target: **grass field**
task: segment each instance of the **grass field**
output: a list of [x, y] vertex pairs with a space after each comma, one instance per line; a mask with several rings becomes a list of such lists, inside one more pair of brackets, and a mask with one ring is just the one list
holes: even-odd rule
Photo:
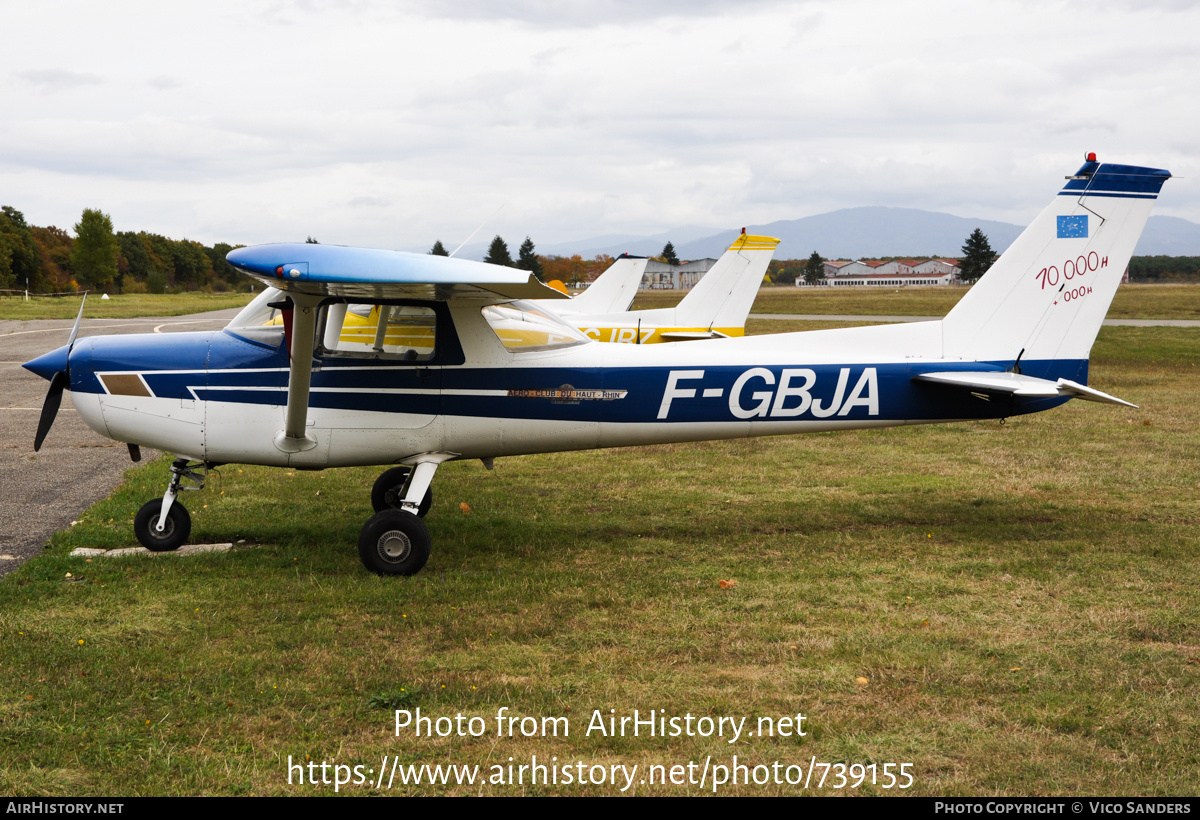
[[[762, 288], [751, 310], [756, 313], [943, 316], [969, 289], [960, 287], [887, 289], [859, 288], [819, 290], [776, 287]], [[243, 306], [254, 296], [248, 293], [218, 294], [185, 293], [169, 295], [117, 295], [104, 302], [95, 295], [89, 296], [86, 315], [91, 318], [132, 318], [146, 316], [173, 316]], [[1111, 318], [1200, 319], [1200, 285], [1123, 285], [1107, 315]], [[59, 299], [43, 298], [26, 302], [16, 298], [0, 298], [0, 320], [55, 319], [73, 319], [79, 310], [78, 296]], [[686, 293], [674, 291], [641, 291], [635, 299], [633, 310], [674, 306]]]
[[[0, 792], [26, 795], [331, 794], [334, 786], [288, 785], [288, 759], [380, 768], [381, 763], [480, 765], [481, 783], [392, 787], [396, 794], [617, 794], [621, 785], [490, 785], [491, 767], [549, 762], [592, 765], [665, 766], [753, 764], [875, 764], [876, 785], [817, 788], [819, 765], [807, 792], [885, 795], [883, 764], [910, 764], [913, 795], [1194, 795], [1200, 787], [1200, 549], [1200, 434], [1196, 420], [1200, 335], [1188, 328], [1105, 328], [1093, 350], [1092, 385], [1142, 405], [1138, 410], [1076, 402], [1046, 413], [1011, 420], [500, 459], [491, 473], [475, 462], [446, 464], [434, 483], [433, 558], [417, 577], [380, 579], [363, 571], [354, 548], [377, 470], [300, 472], [229, 466], [185, 502], [194, 516], [193, 542], [243, 542], [230, 555], [71, 559], [72, 548], [129, 546], [137, 507], [163, 490], [164, 461], [132, 469], [125, 484], [55, 539], [47, 552], [0, 582]], [[804, 713], [805, 737], [608, 737], [584, 734], [594, 714], [629, 716], [634, 709], [680, 716], [774, 718]], [[481, 737], [395, 737], [394, 709], [420, 710], [431, 717], [477, 716], [487, 721]], [[570, 737], [497, 737], [495, 715], [506, 706], [509, 715], [568, 718]], [[709, 785], [634, 784], [636, 794], [711, 794]], [[723, 785], [719, 794], [799, 794], [800, 785]]]
[[[939, 317], [945, 315], [969, 289], [964, 287], [806, 289], [791, 287], [763, 287], [752, 308], [753, 313], [874, 315], [929, 316]], [[1143, 285], [1133, 284], [1121, 286], [1107, 315], [1115, 318], [1200, 319], [1200, 285]], [[686, 293], [674, 291], [641, 291], [634, 301], [633, 309], [669, 307], [677, 303]]]
[[[145, 294], [113, 295], [107, 300], [102, 300], [99, 294], [88, 294], [85, 314], [86, 318], [128, 318], [184, 315], [244, 306], [254, 297], [253, 293], [185, 293], [181, 294]], [[0, 297], [0, 320], [67, 319], [74, 319], [79, 311], [81, 297], [64, 297], [58, 298], [38, 297], [26, 301], [18, 297]]]

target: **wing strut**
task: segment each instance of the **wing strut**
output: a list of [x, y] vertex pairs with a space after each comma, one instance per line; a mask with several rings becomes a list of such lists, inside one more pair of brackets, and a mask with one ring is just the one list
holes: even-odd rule
[[274, 444], [279, 450], [289, 453], [296, 453], [314, 448], [318, 442], [307, 434], [307, 421], [317, 314], [322, 297], [300, 293], [291, 293], [295, 305], [293, 316], [291, 346], [291, 357], [285, 427], [274, 436]]

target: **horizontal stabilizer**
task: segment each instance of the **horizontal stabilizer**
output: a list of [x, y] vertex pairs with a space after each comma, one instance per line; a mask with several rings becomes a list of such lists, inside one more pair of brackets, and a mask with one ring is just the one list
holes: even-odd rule
[[708, 339], [721, 338], [730, 338], [725, 334], [711, 330], [704, 331], [666, 331], [659, 334], [660, 339], [666, 342], [671, 342]]
[[1052, 381], [1010, 372], [984, 371], [980, 372], [952, 371], [919, 374], [913, 377], [913, 381], [924, 381], [981, 391], [1010, 393], [1017, 396], [1035, 398], [1062, 397], [1075, 398], [1136, 408], [1136, 405], [1102, 392], [1066, 379]]

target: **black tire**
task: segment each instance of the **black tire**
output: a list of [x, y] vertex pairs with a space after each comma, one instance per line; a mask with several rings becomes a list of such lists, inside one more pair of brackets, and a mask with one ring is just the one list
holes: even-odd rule
[[360, 534], [359, 553], [364, 566], [373, 573], [386, 576], [397, 575], [412, 576], [423, 568], [429, 557], [431, 549], [431, 536], [424, 522], [418, 517], [406, 511], [388, 509], [374, 515], [364, 526]]
[[184, 506], [177, 500], [172, 504], [165, 525], [165, 530], [160, 533], [155, 530], [161, 511], [163, 501], [161, 498], [149, 501], [141, 507], [135, 519], [134, 525], [136, 538], [144, 547], [153, 552], [168, 552], [176, 550], [186, 542], [190, 535], [191, 523], [190, 515]]
[[[413, 468], [405, 466], [399, 466], [386, 471], [377, 479], [372, 488], [371, 495], [372, 507], [376, 513], [391, 509], [400, 510], [405, 486]], [[432, 504], [432, 489], [428, 488], [419, 507], [417, 515], [422, 518], [426, 516]]]

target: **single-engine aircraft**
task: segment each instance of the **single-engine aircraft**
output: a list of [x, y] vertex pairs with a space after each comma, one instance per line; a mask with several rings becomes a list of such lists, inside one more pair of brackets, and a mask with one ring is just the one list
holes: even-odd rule
[[[556, 296], [524, 271], [451, 258], [313, 244], [277, 244], [236, 249], [227, 258], [237, 269], [273, 286], [244, 309], [223, 331], [77, 338], [78, 320], [67, 345], [24, 365], [51, 382], [34, 445], [41, 446], [67, 386], [80, 416], [98, 433], [128, 444], [134, 458], [142, 444], [176, 454], [166, 493], [142, 506], [135, 519], [135, 535], [150, 550], [176, 550], [190, 535], [190, 517], [177, 498], [186, 481], [201, 487], [208, 469], [231, 462], [309, 469], [390, 464], [370, 492], [375, 513], [362, 527], [358, 547], [364, 566], [381, 575], [412, 575], [430, 555], [431, 537], [422, 517], [429, 508], [430, 484], [440, 464], [455, 459], [481, 459], [488, 469], [496, 457], [531, 453], [1007, 417], [1050, 409], [1073, 398], [1132, 406], [1087, 385], [1088, 353], [1168, 171], [1097, 162], [1093, 153], [1024, 232], [943, 320], [652, 345], [601, 345], [528, 300]], [[348, 310], [384, 305], [376, 338], [343, 344], [340, 331]], [[284, 327], [264, 324], [275, 310], [283, 310]]]
[[779, 240], [771, 237], [746, 235], [745, 228], [721, 257], [675, 307], [622, 312], [578, 310], [577, 299], [547, 302], [543, 305], [592, 338], [606, 342], [641, 344], [743, 336], [746, 321]]

